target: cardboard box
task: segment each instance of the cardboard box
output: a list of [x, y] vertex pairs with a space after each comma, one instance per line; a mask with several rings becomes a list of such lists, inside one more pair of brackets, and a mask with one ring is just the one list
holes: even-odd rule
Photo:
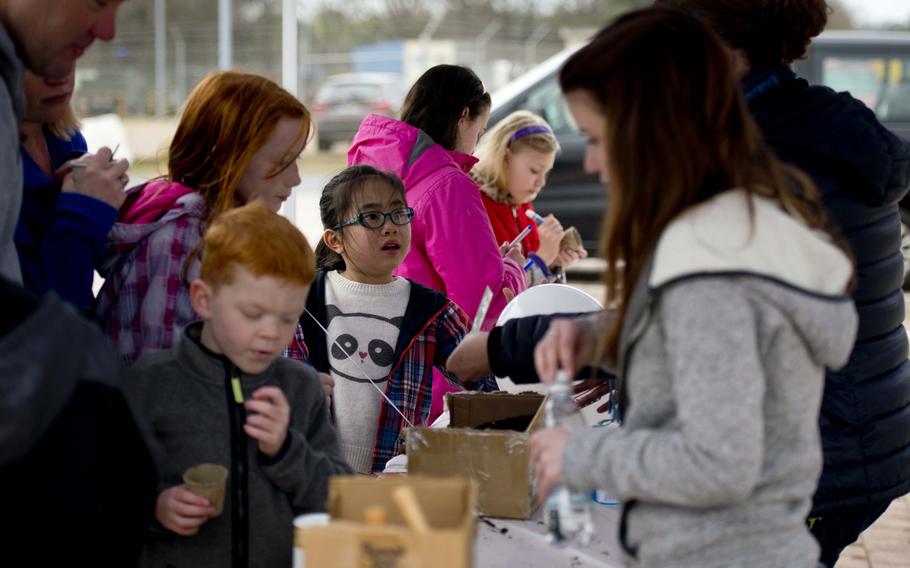
[[[476, 480], [479, 486], [478, 512], [487, 516], [526, 519], [532, 515], [536, 507], [528, 445], [529, 434], [542, 420], [544, 396], [536, 393], [513, 394], [500, 392], [496, 393], [453, 393], [446, 396], [446, 403], [450, 413], [450, 427], [442, 429], [412, 428], [406, 430], [409, 473], [442, 476], [462, 474]], [[477, 426], [519, 427], [522, 430], [480, 429]]]
[[[327, 525], [298, 529], [294, 539], [303, 550], [306, 568], [335, 568], [340, 567], [365, 568], [471, 568], [473, 559], [473, 545], [476, 534], [476, 514], [477, 484], [465, 477], [440, 478], [415, 476], [387, 478], [375, 478], [364, 476], [343, 476], [330, 478], [328, 509], [332, 521]], [[431, 530], [419, 535], [408, 528], [391, 495], [394, 489], [403, 485], [412, 487]], [[378, 504], [386, 511], [386, 523], [382, 525], [368, 525], [364, 523], [364, 510]]]

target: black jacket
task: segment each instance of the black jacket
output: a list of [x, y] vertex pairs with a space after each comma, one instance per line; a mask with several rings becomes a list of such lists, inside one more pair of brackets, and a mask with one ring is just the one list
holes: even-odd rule
[[[847, 367], [827, 375], [820, 420], [824, 453], [824, 468], [815, 499], [814, 513], [894, 498], [910, 491], [910, 369], [907, 336], [902, 326], [904, 316], [903, 277], [898, 203], [910, 187], [910, 146], [881, 125], [870, 110], [848, 94], [810, 85], [801, 79], [789, 78], [750, 99], [751, 109], [767, 141], [781, 159], [799, 167], [811, 177], [819, 189], [831, 220], [850, 244], [857, 264], [857, 287], [853, 295], [859, 315], [858, 337]], [[743, 83], [748, 93], [750, 83], [758, 74], [754, 74]]]
[[0, 504], [0, 542], [4, 551], [3, 566], [35, 566], [80, 565], [126, 567], [137, 564], [145, 530], [152, 518], [157, 491], [155, 466], [119, 385], [123, 372], [118, 357], [100, 331], [52, 294], [40, 298], [0, 278], [0, 295], [3, 307], [0, 314]]

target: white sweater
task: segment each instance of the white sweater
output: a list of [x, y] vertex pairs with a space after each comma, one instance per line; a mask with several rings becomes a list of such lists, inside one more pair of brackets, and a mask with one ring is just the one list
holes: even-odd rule
[[328, 335], [327, 352], [332, 377], [335, 381], [333, 399], [337, 428], [344, 457], [355, 470], [361, 473], [370, 473], [374, 445], [382, 397], [378, 389], [385, 391], [394, 356], [401, 325], [410, 294], [410, 282], [400, 277], [387, 284], [375, 285], [353, 282], [337, 272], [327, 272], [326, 287], [326, 311]]

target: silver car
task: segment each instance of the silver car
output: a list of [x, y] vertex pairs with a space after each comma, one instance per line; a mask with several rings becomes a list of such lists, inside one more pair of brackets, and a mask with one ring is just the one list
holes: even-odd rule
[[317, 127], [319, 149], [324, 151], [330, 149], [335, 142], [350, 142], [364, 117], [369, 114], [397, 115], [405, 93], [402, 86], [402, 79], [400, 75], [388, 73], [350, 73], [331, 76], [327, 78], [318, 91], [312, 107]]

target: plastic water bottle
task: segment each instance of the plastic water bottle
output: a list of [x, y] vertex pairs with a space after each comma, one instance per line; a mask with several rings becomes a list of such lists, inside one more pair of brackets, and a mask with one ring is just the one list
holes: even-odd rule
[[[563, 544], [575, 541], [586, 544], [590, 541], [593, 531], [591, 491], [570, 491], [565, 485], [559, 485], [552, 490], [544, 505], [544, 518], [547, 529], [547, 541], [552, 544]], [[578, 407], [575, 403], [568, 375], [561, 369], [557, 374], [555, 382], [550, 385], [545, 410], [545, 426], [549, 428], [557, 427], [572, 431], [585, 430], [584, 420]]]

